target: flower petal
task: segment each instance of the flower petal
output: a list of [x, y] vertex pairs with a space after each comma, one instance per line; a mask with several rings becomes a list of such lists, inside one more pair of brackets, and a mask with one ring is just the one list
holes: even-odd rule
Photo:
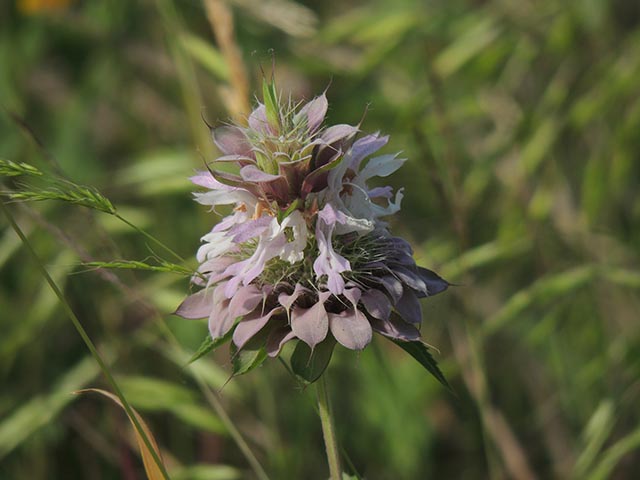
[[291, 317], [291, 328], [294, 334], [312, 348], [326, 338], [328, 331], [328, 316], [323, 303], [328, 299], [331, 294], [330, 292], [320, 292], [318, 302], [310, 308], [306, 309], [298, 307], [294, 307]]
[[349, 153], [350, 159], [350, 168], [355, 171], [358, 171], [362, 160], [368, 156], [374, 153], [385, 145], [389, 139], [389, 135], [381, 137], [376, 133], [371, 135], [367, 135], [355, 141], [352, 146]]
[[450, 284], [434, 272], [428, 269], [417, 266], [417, 272], [420, 277], [427, 287], [427, 295], [432, 296], [442, 292], [447, 289]]
[[327, 275], [327, 287], [333, 294], [338, 295], [343, 293], [344, 287], [344, 280], [341, 275], [341, 272], [350, 271], [351, 267], [348, 260], [334, 251], [331, 240], [332, 233], [334, 228], [335, 212], [331, 204], [327, 204], [318, 215], [319, 217], [316, 227], [316, 237], [319, 251], [316, 259], [313, 264], [313, 268], [317, 278]]
[[241, 348], [256, 334], [266, 325], [271, 317], [276, 314], [282, 312], [282, 308], [278, 307], [265, 314], [257, 310], [247, 316], [239, 322], [233, 334], [233, 341], [238, 348]]
[[359, 173], [359, 177], [365, 180], [375, 176], [382, 177], [388, 176], [400, 168], [407, 159], [397, 158], [397, 154], [387, 154], [389, 155], [384, 155], [370, 159], [365, 166]]
[[328, 107], [327, 99], [325, 93], [315, 98], [304, 106], [296, 116], [306, 115], [308, 131], [313, 132], [320, 126], [325, 117]]
[[404, 289], [403, 295], [395, 305], [395, 309], [404, 321], [414, 324], [420, 324], [422, 320], [422, 311], [420, 303], [415, 293], [409, 289]]
[[229, 316], [228, 313], [229, 300], [224, 297], [224, 291], [225, 283], [221, 283], [214, 289], [213, 298], [213, 304], [210, 316], [209, 317], [208, 325], [211, 336], [214, 340], [225, 335], [231, 328], [235, 322], [235, 318]]
[[401, 319], [398, 315], [393, 314], [385, 321], [374, 318], [371, 321], [372, 328], [379, 333], [390, 338], [406, 341], [420, 340], [420, 332], [417, 328]]
[[297, 283], [292, 294], [281, 293], [278, 297], [279, 302], [285, 309], [288, 317], [291, 309], [291, 308], [299, 296], [306, 293], [311, 291], [301, 285], [302, 284]]
[[338, 342], [347, 348], [354, 350], [362, 350], [369, 344], [372, 338], [372, 329], [371, 325], [363, 313], [356, 309], [350, 309], [337, 314], [333, 313], [329, 313], [329, 326], [332, 334]]
[[203, 245], [197, 250], [197, 261], [202, 262], [219, 257], [227, 253], [235, 247], [232, 238], [228, 237], [226, 232], [212, 232], [202, 237]]
[[254, 165], [246, 165], [240, 170], [240, 174], [243, 180], [250, 182], [271, 182], [285, 178], [280, 175], [275, 175], [267, 173], [261, 170]]
[[395, 277], [391, 275], [387, 275], [379, 278], [378, 280], [391, 296], [394, 304], [398, 302], [402, 296], [403, 290], [402, 282]]
[[229, 308], [229, 315], [234, 318], [245, 315], [253, 311], [264, 299], [264, 293], [254, 285], [248, 285], [239, 288], [234, 296], [230, 299]]
[[213, 305], [213, 289], [203, 289], [196, 293], [189, 296], [179, 305], [174, 314], [182, 317], [186, 319], [199, 319], [208, 317], [210, 315]]
[[389, 186], [382, 187], [376, 187], [368, 191], [368, 195], [370, 199], [377, 198], [384, 198], [388, 200], [392, 198], [393, 192], [393, 188]]
[[248, 119], [248, 123], [250, 128], [264, 135], [272, 133], [266, 115], [266, 108], [264, 104], [260, 103], [257, 108], [253, 110]]
[[358, 303], [360, 300], [362, 293], [362, 291], [357, 287], [351, 287], [353, 288], [345, 289], [343, 293], [343, 294], [349, 301], [352, 305], [354, 309], [357, 308]]
[[235, 226], [229, 230], [228, 235], [233, 237], [233, 242], [237, 244], [244, 242], [259, 235], [267, 229], [272, 221], [272, 216], [264, 215], [257, 219], [244, 222]]
[[374, 318], [385, 321], [389, 318], [391, 311], [391, 304], [389, 298], [382, 291], [375, 289], [369, 289], [363, 293], [360, 300], [369, 314]]
[[252, 155], [251, 146], [245, 134], [240, 128], [233, 126], [223, 126], [212, 130], [212, 134], [214, 142], [221, 152], [226, 155], [237, 155], [248, 156]]
[[415, 268], [406, 268], [402, 266], [394, 266], [392, 270], [394, 275], [398, 277], [403, 283], [418, 293], [423, 295], [427, 295], [427, 285], [418, 274]]
[[323, 131], [320, 140], [325, 144], [329, 145], [345, 139], [349, 138], [353, 136], [359, 131], [358, 127], [345, 124], [339, 124], [329, 127]]

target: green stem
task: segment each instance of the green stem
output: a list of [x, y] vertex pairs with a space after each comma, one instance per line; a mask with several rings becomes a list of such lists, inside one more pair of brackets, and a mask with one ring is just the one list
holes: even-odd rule
[[174, 256], [179, 262], [184, 262], [184, 258], [182, 257], [169, 247], [156, 238], [145, 231], [139, 227], [129, 221], [117, 213], [112, 214], [118, 219], [132, 228], [136, 231], [144, 236], [151, 241], [155, 243], [161, 247], [166, 251]]
[[316, 383], [318, 404], [319, 413], [321, 421], [327, 457], [329, 465], [330, 475], [331, 480], [341, 480], [342, 475], [340, 463], [340, 457], [333, 421], [330, 401], [327, 389], [326, 375], [324, 373]]
[[166, 469], [160, 458], [142, 427], [134, 414], [133, 410], [126, 399], [111, 373], [108, 366], [101, 356], [79, 320], [66, 300], [63, 294], [55, 282], [49, 274], [47, 270], [30, 243], [16, 222], [13, 216], [0, 197], [0, 207], [13, 229], [20, 238], [29, 253], [39, 268], [43, 276], [58, 299], [60, 303], [105, 376], [111, 387], [121, 402], [125, 411], [133, 423], [137, 431], [161, 472], [165, 480], [169, 480], [170, 478]]

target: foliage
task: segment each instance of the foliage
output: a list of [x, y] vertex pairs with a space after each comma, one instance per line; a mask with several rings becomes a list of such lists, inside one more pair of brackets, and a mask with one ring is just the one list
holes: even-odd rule
[[[215, 156], [206, 124], [241, 117], [242, 103], [232, 94], [243, 74], [233, 59], [233, 47], [240, 50], [252, 91], [258, 91], [274, 51], [277, 81], [297, 100], [328, 88], [330, 122], [358, 123], [368, 102], [363, 128], [392, 135], [387, 152], [401, 151], [409, 160], [392, 180], [405, 191], [402, 214], [391, 230], [411, 240], [418, 263], [433, 268], [457, 286], [426, 304], [422, 334], [456, 395], [441, 387], [409, 355], [382, 339], [360, 354], [336, 348], [327, 375], [347, 472], [370, 478], [632, 478], [639, 467], [640, 327], [640, 198], [638, 194], [640, 136], [640, 7], [624, 0], [571, 2], [434, 1], [310, 2], [233, 0], [236, 40], [214, 35], [206, 13], [213, 2], [11, 2], [0, 5], [0, 192], [30, 241], [156, 439], [172, 478], [265, 478], [256, 462], [273, 478], [320, 478], [327, 475], [321, 437], [309, 392], [277, 362], [266, 362], [249, 375], [230, 376], [260, 364], [262, 352], [228, 363], [225, 346], [188, 366], [206, 332], [205, 323], [171, 317], [186, 289], [193, 265], [190, 258], [211, 218], [190, 199], [189, 175]], [[144, 473], [124, 416], [106, 402], [74, 397], [69, 392], [102, 384], [99, 371], [21, 242], [0, 215], [0, 476], [4, 478], [118, 478]], [[26, 184], [39, 188], [39, 196], [61, 201], [25, 202], [5, 196]], [[152, 397], [175, 399], [176, 407]], [[302, 361], [299, 373], [313, 375]], [[150, 239], [159, 238], [175, 255]], [[142, 385], [139, 378], [163, 380]]]

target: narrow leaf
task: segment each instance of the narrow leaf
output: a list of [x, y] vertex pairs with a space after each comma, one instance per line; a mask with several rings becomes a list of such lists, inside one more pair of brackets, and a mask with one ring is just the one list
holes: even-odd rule
[[224, 336], [216, 338], [215, 341], [209, 334], [205, 339], [196, 351], [192, 356], [187, 363], [187, 365], [192, 363], [216, 349], [227, 342], [232, 338], [233, 333], [233, 329], [230, 329]]
[[267, 357], [266, 348], [263, 346], [253, 349], [245, 347], [239, 351], [233, 342], [231, 345], [232, 365], [232, 376], [242, 375], [249, 372], [262, 364]]
[[[163, 480], [166, 478], [159, 465], [157, 465], [150, 450], [145, 444], [139, 432], [134, 427], [134, 431], [148, 480]], [[162, 462], [161, 454], [156, 441], [147, 425], [139, 414], [132, 408], [133, 413], [151, 444], [155, 452], [158, 459]], [[91, 392], [98, 393], [110, 399], [124, 410], [124, 407], [118, 397], [107, 391], [101, 389], [90, 388], [73, 392], [77, 394]], [[129, 417], [132, 426], [135, 426], [133, 419]]]
[[403, 349], [413, 357], [430, 373], [444, 386], [451, 391], [451, 388], [443, 374], [440, 370], [434, 358], [433, 358], [426, 345], [420, 341], [405, 342], [391, 339], [393, 342]]
[[279, 108], [277, 95], [276, 91], [275, 82], [268, 82], [265, 78], [263, 81], [263, 101], [265, 106], [268, 123], [274, 128], [279, 129]]

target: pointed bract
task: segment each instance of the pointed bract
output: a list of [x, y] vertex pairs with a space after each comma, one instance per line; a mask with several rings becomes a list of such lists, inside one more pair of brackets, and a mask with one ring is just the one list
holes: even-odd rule
[[312, 348], [325, 339], [328, 332], [328, 315], [323, 303], [330, 297], [330, 292], [320, 292], [318, 302], [310, 308], [295, 307], [291, 315], [291, 329], [295, 335], [297, 337], [306, 343]]
[[362, 312], [356, 309], [350, 309], [337, 314], [329, 313], [329, 326], [334, 337], [340, 344], [352, 350], [362, 350], [369, 344], [372, 338], [372, 329], [371, 325]]

